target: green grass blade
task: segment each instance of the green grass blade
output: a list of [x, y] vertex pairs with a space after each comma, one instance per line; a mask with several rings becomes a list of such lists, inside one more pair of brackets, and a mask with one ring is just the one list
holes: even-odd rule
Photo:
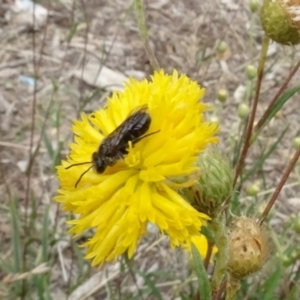
[[[73, 250], [76, 256], [76, 260], [78, 268], [78, 272], [77, 276], [78, 280], [81, 280], [82, 276], [83, 277], [85, 265], [84, 255], [81, 248], [72, 240], [71, 243]], [[80, 283], [78, 282], [77, 282], [78, 284]]]
[[54, 155], [54, 150], [52, 146], [51, 142], [48, 137], [45, 131], [42, 134], [43, 140], [45, 144], [49, 157], [52, 159]]
[[280, 281], [283, 275], [280, 271], [279, 273], [277, 269], [269, 278], [269, 279], [265, 281], [264, 285], [263, 285], [265, 289], [265, 293], [263, 299], [264, 300], [270, 300], [274, 299], [275, 290], [277, 289], [279, 285], [279, 281]]
[[49, 226], [49, 205], [48, 205], [45, 210], [43, 217], [42, 230], [42, 236], [41, 240], [42, 248], [42, 258], [43, 262], [47, 262], [49, 258], [49, 252], [50, 254], [49, 247], [49, 243], [50, 245], [49, 238], [49, 230], [48, 232]]
[[[97, 88], [85, 99], [84, 100], [81, 104], [79, 109], [79, 113], [80, 112], [84, 110], [86, 105], [90, 103], [93, 100], [98, 98], [96, 97], [100, 97], [101, 93], [104, 93], [105, 89], [105, 87], [100, 87], [102, 88]], [[100, 72], [99, 73], [100, 75]]]
[[53, 167], [54, 167], [61, 164], [61, 152], [64, 147], [64, 141], [59, 141], [58, 144], [57, 148], [55, 152], [52, 161], [53, 159]]
[[245, 172], [245, 174], [242, 178], [243, 183], [245, 181], [251, 176], [259, 169], [261, 168], [265, 161], [276, 149], [278, 145], [281, 141], [288, 130], [289, 126], [286, 126], [286, 127], [282, 132], [278, 138], [271, 146], [269, 150], [259, 159], [258, 159], [254, 165], [249, 171]]
[[270, 112], [262, 126], [260, 130], [260, 132], [262, 128], [269, 123], [269, 122], [280, 110], [287, 101], [292, 98], [292, 97], [296, 92], [300, 91], [300, 85], [298, 85], [294, 87], [289, 89], [282, 94], [275, 103], [273, 108]]
[[59, 103], [58, 106], [55, 111], [54, 114], [53, 119], [54, 117], [54, 124], [55, 128], [57, 128], [59, 130], [61, 126], [62, 114], [62, 105], [63, 104]]
[[208, 279], [207, 273], [204, 266], [203, 261], [197, 249], [193, 243], [192, 245], [192, 252], [194, 265], [196, 272], [196, 273], [198, 280], [200, 296], [201, 300], [210, 300], [211, 298], [211, 290], [210, 283]]
[[155, 287], [155, 283], [151, 280], [151, 274], [146, 274], [135, 269], [134, 272], [138, 273], [138, 274], [144, 278], [146, 284], [151, 292], [151, 296], [153, 296], [157, 299], [159, 300], [163, 300], [162, 296], [160, 292], [156, 286]]
[[[11, 261], [12, 261], [11, 265], [12, 267], [9, 273], [21, 273], [23, 270], [22, 250], [24, 249], [21, 237], [21, 232], [20, 221], [21, 219], [18, 208], [18, 204], [16, 203], [16, 199], [11, 195], [9, 206], [10, 217], [11, 229], [11, 238], [12, 256]], [[13, 285], [14, 295], [13, 299], [17, 299], [17, 295], [21, 295], [22, 291], [22, 282], [17, 280]], [[1, 266], [0, 270], [3, 267]], [[25, 284], [24, 280], [23, 284]]]
[[22, 254], [21, 249], [22, 249], [21, 245], [20, 232], [19, 222], [20, 218], [14, 198], [10, 198], [10, 207], [9, 205], [10, 212], [11, 223], [12, 237], [12, 241], [11, 239], [12, 245], [13, 256], [14, 266], [14, 272], [17, 273], [22, 271]]
[[29, 228], [30, 230], [34, 228], [35, 228], [36, 225], [35, 225], [37, 218], [37, 211], [38, 201], [33, 194], [32, 196], [31, 194], [30, 201], [30, 206], [31, 210], [29, 220]]
[[72, 25], [69, 31], [67, 38], [67, 42], [70, 43], [74, 36], [76, 35], [78, 26], [80, 24], [76, 23], [72, 23]]

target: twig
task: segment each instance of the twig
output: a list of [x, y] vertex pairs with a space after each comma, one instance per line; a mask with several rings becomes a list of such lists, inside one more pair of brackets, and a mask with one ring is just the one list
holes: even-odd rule
[[255, 95], [249, 120], [246, 135], [243, 149], [239, 160], [237, 164], [235, 177], [233, 185], [234, 187], [240, 174], [246, 157], [250, 146], [250, 142], [252, 134], [253, 126], [257, 108], [259, 97], [262, 80], [267, 53], [268, 48], [269, 44], [269, 38], [265, 35], [260, 55], [260, 59], [258, 69], [258, 76]]
[[224, 280], [219, 289], [214, 295], [213, 293], [212, 300], [217, 300], [221, 299], [221, 297], [224, 292], [226, 288], [227, 282], [227, 280]]
[[296, 163], [300, 156], [300, 147], [299, 147], [293, 157], [285, 171], [282, 177], [273, 194], [263, 212], [261, 217], [259, 221], [259, 223], [261, 226], [273, 206], [286, 181], [288, 178]]
[[46, 265], [48, 264], [45, 263], [43, 263], [41, 264], [30, 271], [23, 273], [15, 273], [9, 274], [2, 279], [2, 282], [6, 284], [9, 283], [26, 279], [31, 276], [34, 275], [38, 275], [46, 273], [50, 271], [51, 269], [52, 268]]
[[208, 242], [208, 247], [206, 255], [204, 262], [204, 266], [207, 271], [208, 269], [208, 268], [211, 257], [213, 249], [213, 244], [212, 242]]
[[142, 0], [134, 0], [136, 14], [137, 16], [137, 22], [139, 30], [144, 46], [146, 53], [151, 65], [154, 70], [159, 70], [160, 68], [153, 51], [150, 45], [149, 40], [148, 32], [145, 20], [143, 9], [143, 5]]
[[[39, 152], [42, 139], [44, 133], [46, 129], [46, 126], [54, 100], [55, 89], [53, 89], [50, 98], [49, 104], [46, 111], [42, 125], [41, 132], [38, 139], [34, 153], [32, 153], [33, 147], [33, 141], [35, 129], [35, 118], [37, 99], [37, 79], [34, 82], [34, 87], [32, 108], [31, 119], [31, 128], [29, 150], [29, 161], [27, 171], [27, 179], [25, 197], [25, 220], [24, 230], [25, 234], [30, 229], [28, 223], [28, 204], [29, 202], [30, 188], [31, 170], [36, 157]], [[32, 42], [33, 62], [34, 74], [36, 78], [38, 73], [38, 68], [39, 68], [36, 49], [37, 49], [35, 32], [33, 30], [32, 37]], [[27, 266], [27, 244], [25, 244], [23, 251], [23, 269], [25, 273]], [[70, 41], [68, 41], [66, 49], [63, 58], [61, 62], [61, 66], [59, 71], [58, 78], [60, 78], [64, 65], [65, 60], [67, 55], [67, 51], [69, 47]], [[22, 282], [22, 287], [21, 300], [25, 299], [26, 295], [26, 282], [24, 279]], [[34, 5], [33, 14], [33, 24], [35, 24], [35, 7]], [[42, 38], [46, 38], [45, 34]], [[39, 60], [39, 64], [42, 62]], [[38, 54], [41, 55], [41, 52]]]
[[288, 84], [299, 68], [300, 66], [300, 59], [289, 75], [283, 84], [275, 95], [268, 107], [265, 111], [263, 115], [260, 119], [256, 125], [254, 129], [255, 131], [259, 131], [264, 124], [270, 113], [274, 105], [278, 99], [279, 97], [286, 88]]
[[198, 290], [195, 296], [194, 300], [200, 300], [200, 294], [199, 290]]
[[[129, 273], [132, 278], [132, 279], [137, 290], [138, 296], [139, 294], [139, 299], [144, 300], [143, 294], [140, 288], [139, 287], [136, 276], [134, 272], [132, 267], [133, 261], [130, 259], [125, 255], [124, 256], [125, 262], [128, 268]], [[118, 298], [121, 299], [121, 298], [122, 297]], [[121, 293], [121, 288], [120, 291]]]
[[[33, 58], [32, 60], [34, 72], [34, 85], [33, 98], [31, 110], [31, 121], [30, 134], [29, 151], [29, 155], [28, 164], [26, 172], [27, 178], [26, 182], [25, 199], [25, 211], [24, 230], [25, 236], [29, 236], [29, 232], [30, 226], [28, 223], [28, 208], [29, 202], [30, 192], [31, 172], [34, 160], [34, 156], [32, 154], [34, 143], [35, 123], [37, 98], [36, 94], [37, 90], [37, 73], [38, 69], [36, 55], [36, 39], [35, 32], [33, 29], [32, 38], [32, 44]], [[23, 272], [26, 272], [27, 268], [27, 244], [25, 244], [22, 254], [23, 268]], [[21, 297], [22, 300], [26, 299], [26, 295], [27, 285], [26, 280], [22, 280]], [[33, 7], [32, 14], [33, 24], [35, 24], [35, 3], [33, 3]]]
[[[230, 21], [225, 18], [224, 17], [224, 22], [225, 20], [227, 26], [224, 27], [225, 29], [222, 34], [221, 37], [220, 41], [217, 42], [219, 43], [216, 43], [213, 49], [213, 53], [215, 54], [218, 47], [221, 41], [225, 40], [229, 32], [232, 32], [232, 24], [234, 24], [240, 7], [241, 2], [239, 1], [237, 9], [233, 16], [231, 17]], [[206, 76], [207, 76], [208, 72], [213, 60], [214, 56], [212, 55], [208, 62], [208, 63], [203, 73], [202, 77], [202, 81], [205, 80]], [[199, 75], [201, 69], [199, 69], [198, 74]], [[205, 11], [204, 14], [202, 15], [205, 15]], [[209, 24], [211, 24], [210, 22]]]
[[20, 59], [4, 63], [0, 65], [0, 70], [8, 68], [15, 68], [20, 66], [25, 65], [28, 63], [28, 60], [23, 58], [24, 59]]
[[[83, 12], [85, 23], [86, 21], [86, 28], [84, 38], [84, 45], [83, 56], [83, 60], [82, 62], [83, 66], [81, 70], [81, 81], [83, 81], [83, 76], [85, 71], [87, 55], [87, 46], [89, 42], [89, 33], [90, 29], [89, 16], [87, 15], [87, 11], [85, 5], [84, 0], [82, 0], [80, 1]], [[79, 100], [82, 104], [84, 96], [83, 91], [83, 89], [81, 87], [80, 92], [80, 98]], [[80, 113], [79, 109], [76, 116], [79, 117]]]

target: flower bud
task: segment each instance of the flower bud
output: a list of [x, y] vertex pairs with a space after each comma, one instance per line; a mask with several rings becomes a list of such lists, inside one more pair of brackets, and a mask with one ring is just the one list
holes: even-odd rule
[[250, 0], [249, 6], [252, 13], [258, 12], [257, 11], [259, 7], [259, 3], [258, 0]]
[[221, 155], [216, 149], [208, 149], [207, 151], [199, 156], [196, 165], [200, 170], [200, 177], [195, 185], [189, 189], [190, 197], [192, 204], [200, 211], [206, 213], [211, 216], [218, 212], [221, 209], [222, 205], [227, 198], [231, 196], [234, 174], [232, 169], [229, 164], [228, 160], [221, 156]]
[[300, 219], [298, 218], [294, 220], [293, 221], [293, 228], [295, 232], [299, 234], [300, 232]]
[[217, 49], [218, 53], [222, 54], [226, 52], [228, 50], [228, 46], [226, 42], [224, 41], [220, 41], [217, 47]]
[[261, 20], [262, 26], [267, 36], [278, 43], [285, 45], [295, 45], [300, 43], [300, 0], [265, 0], [262, 7], [261, 12]]
[[250, 185], [246, 188], [246, 192], [247, 196], [251, 196], [253, 197], [257, 196], [258, 192], [259, 194], [260, 188], [260, 184], [258, 182], [254, 182], [254, 183]]
[[289, 216], [291, 217], [290, 218], [289, 222], [291, 225], [291, 226], [296, 233], [300, 233], [300, 215], [298, 215], [293, 214]]
[[282, 117], [282, 113], [283, 112], [279, 111], [275, 114], [274, 118], [277, 119], [281, 119]]
[[244, 119], [242, 120], [246, 119], [249, 114], [250, 110], [250, 109], [248, 105], [244, 103], [241, 103], [238, 108], [238, 116], [242, 119]]
[[293, 146], [296, 150], [297, 149], [300, 147], [300, 137], [296, 137], [293, 141]]
[[233, 278], [240, 279], [251, 274], [260, 270], [264, 265], [266, 261], [268, 252], [268, 243], [266, 233], [253, 219], [243, 216], [237, 219], [234, 223], [231, 229], [229, 239], [229, 255], [228, 270], [230, 274]]
[[257, 74], [257, 68], [255, 66], [251, 65], [247, 65], [245, 72], [246, 70], [246, 74], [249, 80], [254, 80], [252, 79], [256, 78]]
[[209, 122], [214, 123], [219, 123], [219, 119], [218, 116], [217, 116], [214, 114], [210, 115], [208, 118]]
[[[256, 210], [257, 215], [261, 216], [263, 213], [268, 203], [268, 202], [263, 201], [265, 202], [260, 202], [257, 207]], [[272, 219], [275, 213], [274, 207], [273, 206], [266, 217], [264, 222], [267, 223]]]
[[226, 89], [220, 89], [217, 94], [217, 98], [221, 103], [225, 103], [227, 99], [228, 93]]
[[282, 262], [285, 267], [287, 267], [291, 264], [291, 260], [289, 256], [285, 255], [282, 256], [284, 257], [281, 257]]

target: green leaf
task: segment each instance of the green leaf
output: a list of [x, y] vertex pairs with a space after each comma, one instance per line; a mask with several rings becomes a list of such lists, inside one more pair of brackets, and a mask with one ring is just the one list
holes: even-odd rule
[[211, 289], [206, 270], [204, 266], [203, 261], [197, 249], [193, 243], [192, 245], [192, 252], [195, 270], [196, 270], [196, 274], [198, 279], [199, 291], [201, 300], [210, 300], [211, 298]]

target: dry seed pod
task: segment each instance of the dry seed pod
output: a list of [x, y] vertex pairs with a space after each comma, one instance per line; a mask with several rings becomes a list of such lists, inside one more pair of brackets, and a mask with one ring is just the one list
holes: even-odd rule
[[268, 253], [268, 243], [266, 234], [265, 230], [260, 227], [253, 219], [243, 216], [237, 219], [233, 225], [230, 233], [229, 242], [229, 255], [228, 270], [230, 274], [233, 278], [240, 279], [251, 274], [260, 270], [264, 265], [266, 261]]

